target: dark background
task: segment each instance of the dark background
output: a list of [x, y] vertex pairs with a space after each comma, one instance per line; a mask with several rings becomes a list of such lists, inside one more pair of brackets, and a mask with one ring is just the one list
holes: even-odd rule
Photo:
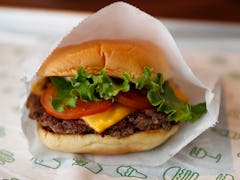
[[[128, 0], [127, 2], [137, 7], [154, 16], [170, 18], [181, 19], [201, 20], [208, 21], [233, 22], [240, 22], [240, 0]], [[87, 11], [94, 12], [107, 5], [116, 1], [106, 0], [0, 0], [0, 6], [31, 8], [36, 8], [56, 10], [81, 11]]]

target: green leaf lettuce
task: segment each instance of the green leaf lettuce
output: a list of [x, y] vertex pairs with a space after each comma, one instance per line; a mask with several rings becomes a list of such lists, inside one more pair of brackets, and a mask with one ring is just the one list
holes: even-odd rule
[[133, 88], [146, 91], [148, 100], [152, 105], [156, 107], [158, 112], [163, 112], [167, 114], [169, 122], [170, 121], [180, 122], [185, 121], [194, 121], [198, 119], [207, 112], [205, 102], [194, 105], [184, 102], [177, 98], [168, 82], [164, 81], [164, 77], [159, 73], [152, 77], [152, 70], [146, 66], [143, 74], [140, 78], [132, 79], [128, 73], [123, 73], [122, 79], [113, 78], [107, 75], [105, 69], [102, 69], [100, 73], [97, 75], [90, 74], [85, 71], [83, 67], [80, 67], [75, 77], [71, 78], [70, 80], [60, 77], [52, 77], [50, 78], [53, 84], [57, 89], [57, 93], [56, 97], [52, 98], [52, 105], [55, 110], [62, 112], [66, 108], [76, 107], [77, 101], [79, 97], [83, 102], [91, 101], [98, 101], [102, 99], [107, 100], [111, 99], [113, 102], [116, 95], [120, 92], [126, 92]]

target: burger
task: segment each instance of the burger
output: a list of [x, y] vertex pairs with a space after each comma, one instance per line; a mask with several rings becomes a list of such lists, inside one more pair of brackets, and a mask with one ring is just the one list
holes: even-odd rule
[[33, 84], [31, 88], [31, 92], [26, 101], [26, 105], [29, 110], [29, 118], [37, 121], [38, 127], [37, 129], [40, 141], [49, 148], [58, 151], [76, 153], [99, 154], [120, 154], [150, 150], [162, 144], [175, 134], [179, 128], [180, 123], [188, 122], [192, 122], [200, 118], [206, 111], [206, 105], [204, 101], [194, 105], [189, 104], [188, 98], [179, 88], [172, 79], [172, 71], [167, 59], [162, 50], [151, 42], [139, 40], [94, 40], [79, 44], [62, 47], [55, 49], [45, 60], [37, 72], [37, 79]]

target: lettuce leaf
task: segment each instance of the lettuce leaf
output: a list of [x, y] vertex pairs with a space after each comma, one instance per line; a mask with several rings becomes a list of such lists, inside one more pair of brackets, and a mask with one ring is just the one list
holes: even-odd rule
[[102, 99], [114, 101], [114, 97], [120, 92], [125, 92], [129, 91], [131, 87], [140, 90], [145, 90], [147, 93], [147, 97], [150, 103], [157, 108], [157, 111], [166, 113], [169, 121], [181, 122], [184, 121], [194, 121], [198, 119], [207, 112], [206, 103], [204, 102], [194, 105], [189, 104], [182, 101], [176, 97], [172, 89], [166, 80], [164, 82], [164, 77], [159, 73], [152, 77], [152, 70], [147, 67], [144, 68], [144, 72], [142, 76], [136, 79], [132, 79], [128, 73], [124, 73], [122, 76], [122, 79], [118, 79], [109, 77], [104, 69], [101, 70], [100, 74], [96, 75], [90, 74], [85, 71], [83, 67], [80, 67], [75, 77], [71, 78], [69, 81], [64, 78], [60, 77], [52, 77], [50, 78], [53, 84], [57, 89], [57, 93], [56, 97], [52, 98], [52, 105], [55, 110], [62, 112], [66, 108], [75, 107], [77, 103], [78, 98], [85, 102], [90, 101], [98, 101]]
[[60, 112], [62, 112], [66, 106], [68, 108], [74, 107], [76, 106], [78, 97], [76, 96], [74, 96], [70, 93], [72, 89], [72, 87], [71, 83], [60, 77], [51, 77], [51, 81], [55, 87], [56, 87], [57, 91], [56, 97], [52, 98], [52, 102], [51, 103], [54, 109]]
[[182, 101], [176, 97], [173, 91], [168, 82], [163, 83], [163, 88], [164, 92], [162, 93], [158, 91], [156, 91], [152, 89], [148, 91], [147, 96], [148, 99], [152, 105], [157, 106], [157, 111], [166, 113], [168, 116], [168, 120], [177, 122], [182, 121], [194, 121], [198, 119], [204, 114], [207, 112], [206, 105], [206, 103], [200, 103], [196, 105], [192, 105], [188, 103]]

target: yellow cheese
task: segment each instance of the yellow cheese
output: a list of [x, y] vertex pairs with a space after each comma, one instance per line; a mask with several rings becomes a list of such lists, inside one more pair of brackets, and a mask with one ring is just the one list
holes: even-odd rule
[[176, 96], [178, 98], [184, 102], [188, 102], [188, 97], [184, 94], [182, 90], [177, 87], [178, 86], [174, 84], [173, 81], [169, 80], [171, 81], [168, 81], [170, 86], [174, 92], [174, 93]]
[[135, 110], [129, 107], [116, 103], [113, 105], [113, 107], [106, 111], [92, 115], [90, 115], [82, 117], [83, 120], [92, 128], [97, 132], [100, 133], [112, 126], [118, 122], [129, 114]]
[[33, 83], [31, 90], [31, 92], [35, 94], [40, 95], [43, 93], [43, 87], [46, 82], [46, 78], [42, 78], [37, 81]]

